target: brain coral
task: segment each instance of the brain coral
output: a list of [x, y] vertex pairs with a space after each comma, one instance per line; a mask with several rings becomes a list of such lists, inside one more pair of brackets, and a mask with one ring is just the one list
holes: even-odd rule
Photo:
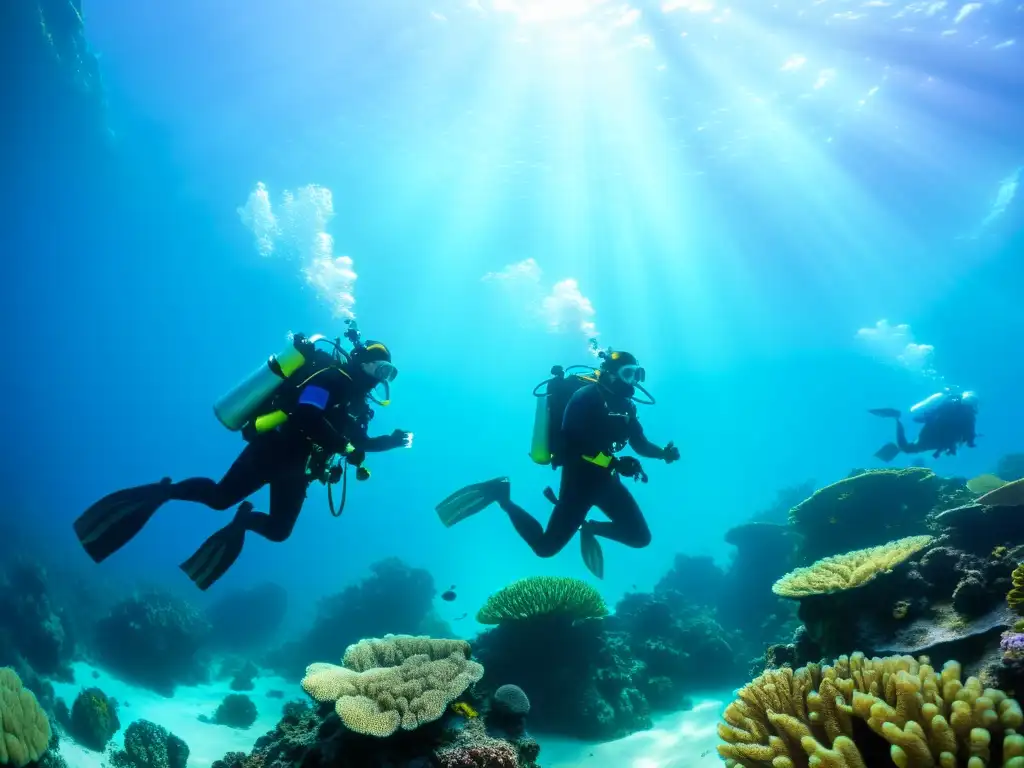
[[51, 735], [49, 721], [32, 692], [24, 688], [21, 680], [12, 668], [0, 668], [0, 764], [21, 768], [38, 760], [46, 752]]

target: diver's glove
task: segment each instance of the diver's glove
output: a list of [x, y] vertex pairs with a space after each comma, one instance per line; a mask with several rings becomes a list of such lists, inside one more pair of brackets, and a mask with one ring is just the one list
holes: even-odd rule
[[412, 433], [400, 429], [396, 429], [387, 437], [386, 444], [387, 449], [391, 449], [411, 447], [412, 441]]
[[629, 477], [644, 483], [648, 482], [648, 477], [644, 471], [639, 460], [631, 456], [616, 457], [610, 466], [615, 472], [624, 477]]
[[673, 442], [669, 442], [662, 452], [662, 459], [669, 464], [680, 459], [681, 457], [679, 449], [675, 446]]

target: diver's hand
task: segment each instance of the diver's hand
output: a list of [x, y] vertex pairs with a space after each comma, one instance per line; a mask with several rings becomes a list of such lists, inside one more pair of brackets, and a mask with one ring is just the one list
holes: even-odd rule
[[662, 459], [668, 464], [680, 460], [681, 457], [679, 449], [675, 446], [673, 442], [669, 442], [667, 446], [663, 450]]
[[390, 434], [388, 444], [390, 449], [399, 448], [406, 448], [411, 447], [412, 444], [413, 434], [400, 429], [396, 429]]
[[624, 456], [615, 459], [611, 466], [620, 476], [636, 479], [646, 483], [648, 479], [639, 460], [631, 456]]

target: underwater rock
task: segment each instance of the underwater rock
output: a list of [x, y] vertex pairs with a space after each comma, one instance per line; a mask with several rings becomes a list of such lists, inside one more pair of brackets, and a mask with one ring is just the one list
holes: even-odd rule
[[207, 663], [201, 652], [211, 629], [207, 620], [186, 602], [170, 594], [154, 591], [135, 595], [115, 605], [108, 616], [97, 623], [93, 649], [100, 663], [118, 676], [164, 695], [172, 695], [176, 685], [194, 684], [208, 680]]
[[229, 686], [232, 691], [251, 691], [255, 688], [254, 680], [260, 673], [259, 667], [249, 659], [229, 659], [224, 662], [219, 675], [223, 678], [231, 677]]
[[927, 616], [922, 616], [892, 632], [887, 631], [874, 638], [869, 628], [862, 628], [862, 634], [870, 643], [874, 653], [917, 656], [927, 655], [938, 663], [954, 658], [971, 658], [970, 654], [965, 655], [962, 648], [953, 647], [968, 640], [981, 638], [983, 645], [994, 645], [983, 641], [986, 635], [992, 640], [1005, 628], [1012, 625], [1015, 618], [1005, 605], [998, 605], [984, 615], [968, 620], [951, 605], [933, 605]]
[[846, 478], [818, 490], [807, 499], [793, 507], [790, 513], [790, 524], [799, 536], [797, 547], [797, 562], [801, 565], [808, 565], [824, 557], [883, 544], [900, 538], [927, 533], [927, 518], [946, 495], [946, 483], [927, 468], [856, 471]]
[[654, 589], [655, 594], [669, 591], [691, 595], [695, 604], [712, 607], [718, 605], [726, 588], [726, 574], [716, 565], [711, 557], [703, 556], [692, 556], [680, 553], [675, 556], [672, 568], [659, 580]]
[[61, 611], [54, 606], [49, 594], [46, 571], [41, 564], [20, 558], [7, 569], [0, 590], [0, 664], [18, 667], [20, 658], [38, 674], [66, 682], [74, 680], [70, 664], [76, 650], [69, 626]]
[[278, 584], [267, 582], [247, 589], [233, 590], [206, 609], [205, 615], [211, 626], [209, 645], [216, 650], [237, 653], [266, 649], [274, 639], [287, 613], [288, 603], [287, 591]]
[[1012, 548], [1024, 544], [1024, 518], [1019, 507], [989, 506], [972, 502], [943, 511], [935, 516], [932, 525], [943, 533], [945, 539], [956, 549], [986, 558], [998, 547]]
[[312, 627], [301, 640], [287, 643], [266, 656], [264, 665], [284, 677], [300, 678], [311, 659], [332, 659], [337, 657], [339, 650], [366, 637], [381, 637], [387, 634], [415, 634], [431, 611], [436, 591], [433, 579], [427, 570], [409, 567], [397, 558], [389, 558], [370, 565], [371, 575], [337, 594], [323, 598], [318, 605], [316, 618]]
[[1003, 456], [998, 461], [995, 473], [999, 478], [1007, 482], [1012, 482], [1020, 479], [1024, 479], [1024, 453], [1012, 453]]
[[69, 720], [66, 725], [69, 734], [75, 742], [93, 751], [102, 752], [110, 740], [121, 726], [117, 714], [117, 702], [109, 697], [100, 689], [93, 687], [81, 691], [75, 699], [70, 712]]
[[228, 694], [218, 707], [212, 718], [200, 717], [202, 721], [238, 729], [248, 729], [256, 721], [258, 714], [256, 707], [250, 698], [243, 694]]
[[499, 625], [478, 635], [473, 644], [474, 657], [484, 665], [485, 674], [475, 690], [484, 695], [513, 680], [524, 690], [530, 692], [532, 728], [539, 731], [585, 738], [612, 738], [650, 727], [648, 707], [630, 677], [638, 665], [628, 656], [628, 644], [619, 634], [611, 635], [604, 628], [605, 620], [594, 620], [575, 623], [570, 615], [548, 614]]
[[190, 750], [184, 741], [157, 724], [144, 720], [133, 721], [127, 728], [124, 737], [124, 748], [115, 752], [112, 757], [111, 762], [114, 768], [186, 768]]

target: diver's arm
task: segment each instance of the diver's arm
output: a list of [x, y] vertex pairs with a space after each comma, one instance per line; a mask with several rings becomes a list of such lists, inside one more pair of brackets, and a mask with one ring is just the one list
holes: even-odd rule
[[646, 458], [659, 459], [665, 459], [667, 450], [660, 447], [651, 442], [646, 436], [640, 423], [634, 416], [630, 421], [630, 431], [628, 441], [631, 448], [639, 455]]
[[410, 444], [411, 434], [402, 430], [396, 429], [391, 434], [373, 437], [369, 437], [364, 429], [357, 434], [352, 435], [350, 442], [357, 450], [361, 450], [367, 453], [380, 452], [406, 447]]

